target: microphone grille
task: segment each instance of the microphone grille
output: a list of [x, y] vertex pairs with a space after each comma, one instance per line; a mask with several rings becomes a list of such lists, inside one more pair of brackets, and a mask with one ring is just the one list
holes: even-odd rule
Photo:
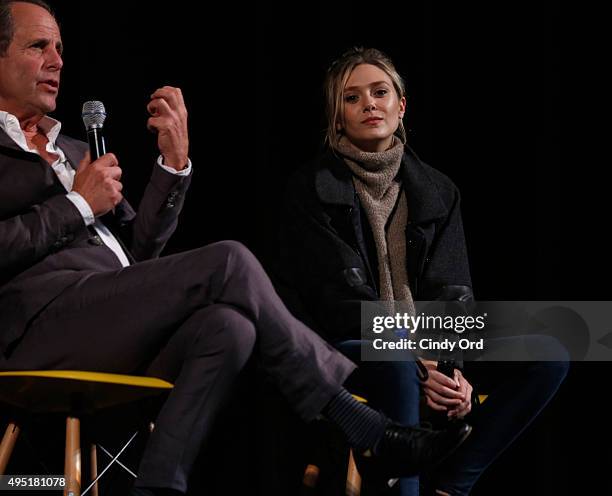
[[98, 101], [87, 101], [83, 104], [82, 111], [82, 119], [86, 129], [102, 128], [105, 120], [106, 116], [105, 108], [102, 102]]

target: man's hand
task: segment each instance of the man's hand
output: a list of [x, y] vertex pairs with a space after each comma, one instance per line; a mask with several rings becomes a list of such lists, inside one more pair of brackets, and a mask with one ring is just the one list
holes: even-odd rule
[[91, 162], [89, 151], [86, 156], [81, 161], [75, 176], [72, 190], [80, 194], [87, 202], [96, 217], [103, 215], [109, 211], [119, 203], [123, 197], [121, 193], [123, 187], [120, 181], [122, 172], [118, 165], [118, 161], [115, 155], [111, 153], [107, 153], [95, 161]]
[[187, 113], [181, 89], [165, 86], [154, 92], [151, 96], [151, 100], [147, 106], [147, 110], [151, 116], [147, 122], [148, 129], [157, 132], [158, 138], [158, 147], [164, 158], [164, 164], [179, 171], [185, 168], [188, 162], [188, 148], [189, 144], [187, 122]]
[[470, 396], [465, 396], [469, 386], [470, 395], [472, 388], [459, 371], [455, 368], [455, 378], [448, 377], [437, 370], [437, 361], [423, 360], [422, 361], [428, 370], [429, 376], [426, 382], [422, 382], [427, 401], [427, 405], [434, 410], [439, 411], [447, 411], [449, 416], [459, 416], [459, 412], [463, 416], [467, 414], [471, 408]]

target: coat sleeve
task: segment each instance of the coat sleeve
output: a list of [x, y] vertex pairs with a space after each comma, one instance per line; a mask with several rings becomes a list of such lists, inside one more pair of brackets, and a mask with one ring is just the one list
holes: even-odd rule
[[171, 174], [155, 164], [152, 173], [150, 180], [146, 188], [133, 224], [131, 239], [128, 244], [130, 250], [136, 261], [141, 261], [158, 257], [161, 252], [176, 229], [178, 222], [178, 218], [184, 204], [185, 195], [191, 180], [192, 174], [182, 176]]
[[[172, 174], [155, 163], [152, 167], [151, 175], [136, 213], [125, 198], [114, 208], [114, 215], [105, 215], [101, 219], [125, 245], [137, 262], [158, 257], [176, 228], [179, 214], [183, 206], [185, 193], [191, 181], [191, 174], [185, 176]], [[88, 149], [87, 143], [63, 136], [63, 144], [71, 149], [71, 163], [76, 166]]]

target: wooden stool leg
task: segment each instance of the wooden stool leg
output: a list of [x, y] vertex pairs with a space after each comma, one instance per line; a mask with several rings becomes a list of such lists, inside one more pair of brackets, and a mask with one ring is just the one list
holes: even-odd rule
[[15, 422], [10, 422], [5, 432], [4, 436], [0, 445], [0, 475], [4, 474], [7, 465], [11, 457], [14, 446], [19, 434], [20, 430], [19, 426]]
[[349, 458], [347, 474], [346, 487], [346, 496], [359, 496], [361, 491], [361, 477], [357, 469], [354, 458], [352, 448], [349, 454]]
[[[98, 477], [97, 468], [97, 453], [96, 444], [91, 443], [90, 452], [90, 466], [91, 480], [93, 481]], [[91, 496], [98, 496], [98, 484], [96, 481], [91, 489]]]
[[81, 472], [80, 432], [80, 420], [75, 417], [67, 417], [66, 424], [65, 474], [66, 480], [66, 486], [64, 490], [64, 496], [80, 496]]
[[320, 470], [318, 466], [312, 464], [308, 464], [305, 470], [303, 478], [303, 486], [311, 489], [316, 488], [320, 474]]

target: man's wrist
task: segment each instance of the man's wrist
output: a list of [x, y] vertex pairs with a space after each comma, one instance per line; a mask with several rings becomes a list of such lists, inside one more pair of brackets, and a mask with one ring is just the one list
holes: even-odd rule
[[180, 171], [184, 170], [187, 166], [189, 158], [186, 156], [181, 157], [167, 156], [162, 154], [162, 158], [163, 164], [176, 170]]
[[187, 157], [186, 162], [185, 160], [185, 165], [182, 169], [178, 169], [170, 165], [166, 162], [166, 158], [162, 155], [159, 155], [157, 162], [158, 165], [169, 173], [184, 176], [189, 175], [191, 171], [191, 160]]

